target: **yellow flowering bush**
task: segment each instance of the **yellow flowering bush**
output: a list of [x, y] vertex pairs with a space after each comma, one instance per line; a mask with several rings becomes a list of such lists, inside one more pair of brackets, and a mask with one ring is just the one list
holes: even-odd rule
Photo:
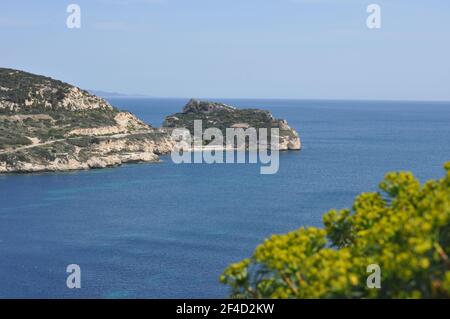
[[[412, 174], [407, 172], [389, 173], [380, 185], [380, 192], [360, 194], [355, 200], [352, 209], [331, 210], [323, 218], [324, 228], [302, 228], [284, 235], [274, 235], [258, 247], [251, 258], [229, 266], [220, 277], [221, 282], [231, 287], [231, 297], [238, 298], [450, 298], [450, 176], [450, 162], [445, 165], [446, 174], [441, 180], [430, 180], [422, 186]], [[367, 267], [373, 264], [379, 265], [381, 272], [381, 289], [371, 289], [366, 284], [368, 276]]]

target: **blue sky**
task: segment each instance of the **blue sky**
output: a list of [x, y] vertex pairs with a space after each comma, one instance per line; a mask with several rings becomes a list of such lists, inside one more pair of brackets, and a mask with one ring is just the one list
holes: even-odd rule
[[[15, 68], [51, 76], [90, 89], [164, 97], [260, 98], [374, 99], [450, 100], [450, 0], [185, 0], [93, 0], [49, 1], [2, 0], [0, 6], [0, 66]], [[382, 11], [382, 29], [370, 31], [366, 26], [366, 7], [372, 3], [380, 4]], [[82, 29], [67, 29], [66, 24], [66, 8], [71, 2], [81, 5]]]

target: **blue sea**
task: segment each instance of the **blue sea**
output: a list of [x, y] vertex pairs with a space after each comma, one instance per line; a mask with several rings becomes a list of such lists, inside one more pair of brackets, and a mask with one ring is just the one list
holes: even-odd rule
[[[235, 106], [269, 109], [277, 118], [284, 118], [300, 133], [304, 147], [301, 152], [281, 152], [279, 173], [272, 175], [260, 175], [258, 164], [191, 164], [175, 165], [167, 155], [161, 163], [126, 165], [120, 168], [64, 173], [0, 176], [0, 298], [76, 298], [209, 298], [226, 297], [229, 289], [219, 283], [218, 278], [226, 266], [251, 255], [257, 245], [272, 234], [283, 233], [305, 226], [320, 226], [322, 215], [331, 208], [351, 207], [354, 196], [363, 191], [375, 191], [386, 172], [396, 170], [412, 170], [422, 181], [443, 176], [442, 164], [450, 159], [450, 103], [433, 102], [296, 101], [292, 100], [221, 100]], [[109, 100], [114, 106], [131, 111], [154, 126], [160, 126], [165, 116], [180, 111], [188, 99], [158, 99], [116, 98]], [[77, 263], [81, 268], [81, 289], [67, 289], [66, 284], [66, 266]]]

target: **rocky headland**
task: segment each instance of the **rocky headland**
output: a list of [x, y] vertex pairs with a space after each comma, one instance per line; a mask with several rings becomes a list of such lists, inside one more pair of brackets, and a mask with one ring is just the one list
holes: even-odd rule
[[269, 112], [255, 109], [239, 109], [220, 103], [191, 100], [184, 108], [182, 112], [166, 117], [162, 128], [155, 128], [148, 125], [129, 112], [121, 111], [112, 106], [105, 100], [69, 84], [46, 77], [11, 69], [0, 68], [0, 173], [20, 173], [50, 171], [62, 171], [110, 167], [133, 162], [159, 162], [159, 156], [172, 152], [175, 142], [170, 135], [173, 128], [183, 127], [191, 130], [195, 119], [203, 120], [204, 128], [216, 127], [224, 130], [228, 127], [242, 128], [253, 127], [280, 128], [280, 150], [297, 150], [301, 148], [300, 138], [295, 130], [289, 127], [286, 121], [275, 119]]
[[131, 162], [158, 161], [159, 155], [169, 153], [173, 146], [172, 140], [166, 132], [149, 126], [128, 112], [121, 112], [104, 100], [76, 87], [50, 78], [10, 69], [0, 69], [0, 173], [19, 172], [61, 171], [109, 167]]
[[[292, 150], [301, 150], [301, 141], [298, 133], [292, 128], [288, 124], [286, 120], [274, 118], [272, 114], [268, 111], [257, 109], [240, 109], [226, 104], [213, 102], [202, 101], [191, 99], [183, 109], [181, 113], [177, 113], [166, 117], [163, 125], [164, 129], [184, 128], [188, 129], [193, 136], [194, 134], [194, 120], [202, 120], [202, 130], [210, 128], [217, 128], [221, 131], [223, 136], [226, 136], [226, 129], [229, 128], [246, 130], [249, 128], [254, 128], [258, 134], [259, 129], [266, 128], [268, 135], [268, 142], [270, 145], [271, 129], [278, 129], [278, 143], [274, 146], [279, 150], [283, 151]], [[207, 147], [207, 141], [203, 140], [206, 145]]]

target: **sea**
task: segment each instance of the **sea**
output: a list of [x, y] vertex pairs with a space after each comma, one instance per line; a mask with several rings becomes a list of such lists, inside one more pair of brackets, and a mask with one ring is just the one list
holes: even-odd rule
[[[276, 118], [284, 118], [300, 133], [303, 145], [302, 151], [281, 152], [278, 174], [260, 175], [260, 164], [175, 164], [169, 156], [163, 156], [160, 163], [132, 164], [116, 168], [98, 170], [20, 175], [0, 175], [0, 298], [222, 298], [228, 296], [230, 290], [219, 282], [219, 276], [228, 265], [251, 256], [257, 245], [273, 234], [285, 233], [303, 227], [321, 227], [323, 214], [331, 209], [351, 207], [354, 198], [361, 192], [376, 191], [385, 174], [390, 171], [411, 171], [422, 181], [443, 177], [443, 164], [450, 159], [450, 102], [346, 101], [320, 100], [286, 100], [220, 99], [219, 101], [242, 108], [258, 108], [270, 110]], [[127, 98], [109, 98], [114, 106], [132, 112], [152, 126], [161, 126], [165, 116], [181, 111], [188, 99]], [[68, 277], [67, 265], [78, 264], [81, 271], [81, 288], [69, 289], [66, 282]]]

